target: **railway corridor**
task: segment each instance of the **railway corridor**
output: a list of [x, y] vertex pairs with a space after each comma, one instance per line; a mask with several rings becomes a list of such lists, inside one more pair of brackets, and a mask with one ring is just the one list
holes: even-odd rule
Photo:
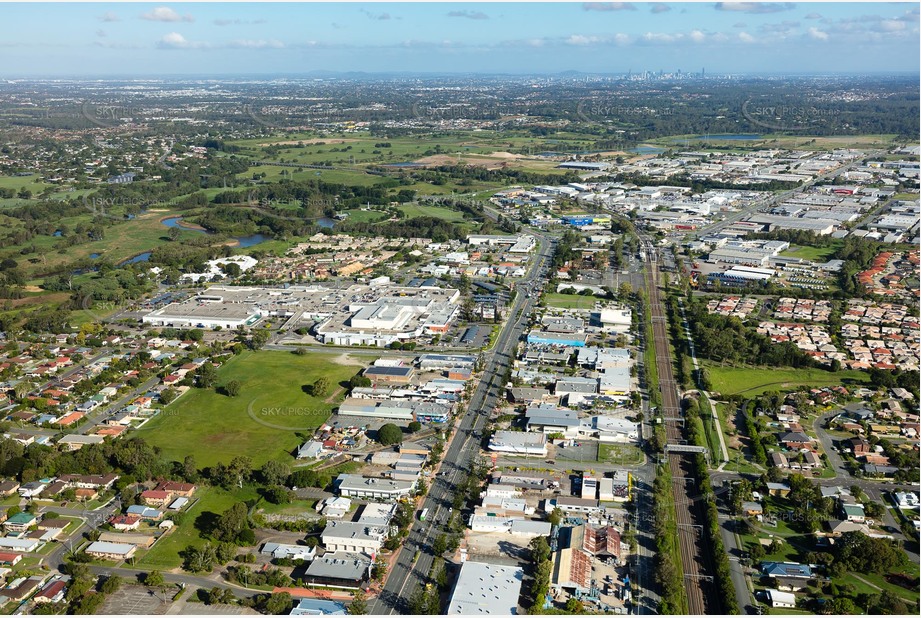
[[[666, 455], [672, 477], [679, 541], [685, 588], [687, 592], [689, 612], [694, 615], [721, 614], [723, 610], [713, 577], [715, 570], [705, 537], [704, 526], [706, 522], [703, 502], [699, 500], [692, 456], [688, 453], [673, 453]], [[647, 265], [646, 274], [647, 292], [649, 300], [657, 369], [661, 394], [661, 414], [666, 430], [667, 443], [671, 445], [685, 444], [683, 429], [684, 424], [680, 404], [678, 387], [674, 379], [671, 353], [669, 343], [667, 316], [660, 297], [658, 264], [656, 258], [655, 249], [650, 241], [643, 239]]]

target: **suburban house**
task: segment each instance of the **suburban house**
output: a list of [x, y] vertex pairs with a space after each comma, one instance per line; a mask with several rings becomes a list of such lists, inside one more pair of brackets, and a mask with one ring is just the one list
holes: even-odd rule
[[131, 544], [96, 541], [89, 545], [85, 551], [86, 554], [95, 558], [121, 561], [131, 558], [134, 554], [136, 550], [136, 546]]

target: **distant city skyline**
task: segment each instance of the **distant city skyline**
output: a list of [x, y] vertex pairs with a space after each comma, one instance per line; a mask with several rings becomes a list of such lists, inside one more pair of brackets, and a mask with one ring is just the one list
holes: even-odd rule
[[735, 73], [882, 73], [919, 71], [919, 8], [917, 3], [805, 3], [771, 2], [719, 3], [276, 3], [176, 3], [0, 4], [4, 33], [0, 46], [0, 78], [51, 77], [193, 75], [301, 75], [319, 71], [382, 73], [472, 73], [549, 74], [570, 71], [607, 74], [650, 71], [720, 74]]

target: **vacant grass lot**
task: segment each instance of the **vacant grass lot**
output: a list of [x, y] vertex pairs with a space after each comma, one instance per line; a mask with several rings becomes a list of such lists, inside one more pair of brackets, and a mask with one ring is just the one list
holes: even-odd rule
[[182, 560], [179, 553], [190, 545], [201, 546], [206, 541], [200, 537], [199, 525], [207, 520], [212, 520], [227, 510], [237, 502], [255, 501], [258, 497], [253, 487], [246, 487], [229, 492], [217, 487], [207, 487], [199, 490], [196, 501], [183, 516], [182, 522], [157, 543], [143, 556], [137, 559], [137, 567], [165, 570], [181, 566]]
[[836, 373], [814, 368], [804, 369], [782, 368], [759, 368], [727, 367], [706, 363], [713, 391], [726, 395], [740, 394], [744, 396], [755, 396], [771, 390], [793, 390], [801, 386], [820, 387], [867, 382], [869, 378], [865, 372], [850, 370], [841, 371]]
[[831, 259], [833, 255], [841, 245], [843, 241], [836, 241], [829, 245], [824, 247], [812, 247], [793, 245], [787, 250], [781, 253], [782, 256], [803, 259], [818, 262], [825, 262]]
[[408, 218], [423, 217], [431, 217], [455, 223], [459, 223], [464, 221], [463, 212], [443, 207], [414, 204], [406, 204], [398, 207]]
[[[180, 461], [188, 454], [194, 454], [199, 466], [210, 466], [220, 462], [229, 462], [234, 456], [247, 455], [257, 467], [269, 459], [291, 460], [293, 450], [303, 442], [296, 433], [311, 433], [328, 418], [331, 411], [345, 394], [339, 385], [357, 373], [359, 366], [337, 364], [338, 356], [330, 354], [312, 354], [298, 356], [288, 352], [260, 351], [246, 352], [229, 360], [218, 372], [217, 384], [222, 386], [235, 379], [241, 384], [240, 394], [233, 398], [211, 389], [194, 389], [169, 406], [136, 433], [150, 443], [161, 448], [165, 459]], [[320, 398], [310, 396], [303, 389], [322, 376], [330, 382], [329, 394]]]
[[548, 307], [563, 308], [571, 309], [572, 308], [591, 309], [599, 299], [592, 295], [565, 294], [559, 293], [544, 293], [543, 298], [544, 302]]
[[598, 453], [598, 461], [602, 463], [608, 463], [618, 465], [638, 465], [643, 462], [644, 456], [641, 450], [637, 446], [626, 444], [599, 444]]

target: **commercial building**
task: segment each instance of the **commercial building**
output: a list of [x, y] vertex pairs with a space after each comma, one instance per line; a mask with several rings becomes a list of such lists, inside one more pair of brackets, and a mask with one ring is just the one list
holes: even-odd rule
[[498, 431], [490, 438], [489, 445], [489, 450], [512, 455], [533, 455], [546, 456], [547, 452], [546, 439], [546, 435], [542, 434], [524, 432], [502, 431]]
[[321, 534], [321, 541], [328, 551], [335, 551], [364, 553], [374, 557], [381, 547], [386, 536], [386, 528], [382, 526], [373, 526], [358, 522], [336, 521], [329, 521]]
[[381, 500], [395, 500], [412, 492], [415, 486], [415, 482], [394, 480], [392, 479], [364, 477], [359, 475], [341, 474], [336, 479], [336, 488], [340, 496], [360, 499]]
[[364, 586], [369, 581], [372, 562], [370, 557], [359, 553], [339, 552], [329, 552], [312, 561], [307, 569], [303, 578], [305, 583], [309, 587], [316, 586], [347, 589], [356, 589]]
[[518, 615], [518, 600], [523, 580], [523, 568], [468, 561], [462, 563], [456, 582], [446, 609], [446, 615]]

